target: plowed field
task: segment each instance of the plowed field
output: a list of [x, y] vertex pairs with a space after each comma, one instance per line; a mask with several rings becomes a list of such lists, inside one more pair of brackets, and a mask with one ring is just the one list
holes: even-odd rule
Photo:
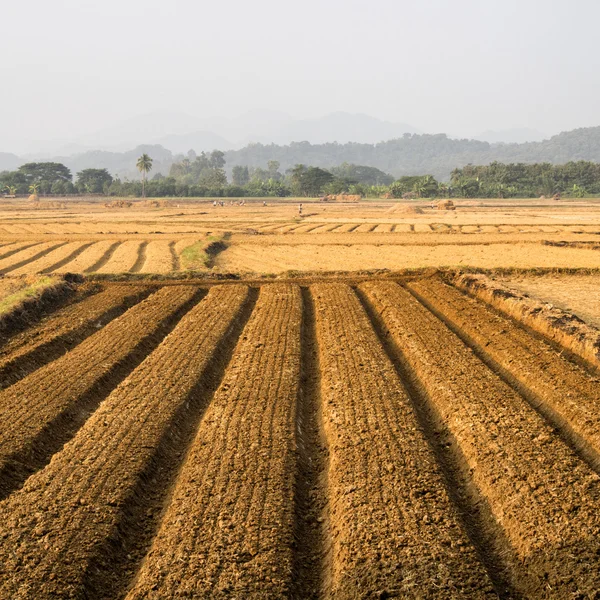
[[[0, 343], [0, 596], [1, 600], [228, 598], [244, 599], [467, 598], [597, 598], [600, 582], [600, 385], [596, 372], [524, 326], [437, 277], [352, 281], [333, 280], [266, 283], [94, 282], [81, 284], [73, 298]], [[170, 241], [105, 244], [99, 253], [76, 243], [55, 248], [46, 242], [19, 251], [49, 267], [71, 257], [100, 270], [113, 260], [140, 272], [176, 269], [178, 249]]]

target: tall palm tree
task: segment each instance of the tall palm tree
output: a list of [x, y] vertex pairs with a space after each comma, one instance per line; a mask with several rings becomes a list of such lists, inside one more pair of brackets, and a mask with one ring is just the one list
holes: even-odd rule
[[138, 158], [136, 165], [138, 169], [142, 174], [142, 197], [145, 197], [145, 188], [146, 176], [149, 171], [151, 171], [153, 162], [152, 158], [145, 153]]

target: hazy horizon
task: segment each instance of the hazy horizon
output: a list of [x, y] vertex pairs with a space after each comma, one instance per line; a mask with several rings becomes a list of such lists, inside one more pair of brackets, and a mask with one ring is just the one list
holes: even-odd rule
[[206, 6], [181, 0], [167, 3], [154, 0], [118, 2], [63, 1], [59, 6], [35, 0], [27, 4], [12, 3], [3, 10], [6, 23], [27, 23], [27, 27], [5, 27], [0, 72], [4, 85], [0, 115], [0, 152], [29, 152], [49, 141], [70, 143], [148, 113], [181, 113], [203, 121], [233, 119], [252, 110], [278, 111], [302, 120], [337, 112], [360, 113], [395, 123], [405, 123], [422, 132], [474, 137], [484, 132], [525, 128], [551, 135], [574, 128], [599, 125], [596, 96], [600, 90], [599, 60], [594, 31], [600, 16], [600, 3], [578, 0], [567, 4], [556, 1], [510, 0], [481, 3], [475, 0], [421, 1], [376, 0], [367, 6], [355, 0], [308, 1], [287, 10], [274, 0]]

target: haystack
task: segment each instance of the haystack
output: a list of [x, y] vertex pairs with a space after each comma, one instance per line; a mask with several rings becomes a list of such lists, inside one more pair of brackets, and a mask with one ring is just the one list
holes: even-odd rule
[[447, 199], [445, 200], [441, 200], [437, 203], [436, 208], [438, 210], [456, 210], [456, 208], [452, 200]]

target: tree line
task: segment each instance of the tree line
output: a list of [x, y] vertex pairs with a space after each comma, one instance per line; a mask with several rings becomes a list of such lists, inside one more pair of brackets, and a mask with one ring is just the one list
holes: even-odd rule
[[449, 183], [439, 181], [432, 175], [406, 175], [397, 179], [375, 167], [346, 163], [326, 169], [316, 166], [297, 164], [283, 172], [279, 161], [269, 159], [263, 167], [234, 165], [229, 179], [225, 169], [226, 163], [225, 154], [219, 151], [197, 154], [191, 150], [185, 158], [172, 164], [168, 176], [157, 172], [149, 179], [153, 166], [153, 159], [146, 152], [139, 157], [136, 164], [142, 180], [115, 179], [106, 169], [87, 168], [77, 173], [74, 181], [70, 170], [64, 164], [53, 162], [28, 163], [13, 171], [0, 172], [0, 189], [8, 196], [31, 194], [51, 195], [102, 194], [107, 196], [192, 197], [313, 197], [327, 195], [348, 194], [379, 198], [434, 198], [438, 197], [489, 198], [531, 197], [563, 195], [577, 198], [600, 195], [600, 162], [574, 161], [561, 165], [492, 162], [488, 165], [469, 165], [452, 171]]

